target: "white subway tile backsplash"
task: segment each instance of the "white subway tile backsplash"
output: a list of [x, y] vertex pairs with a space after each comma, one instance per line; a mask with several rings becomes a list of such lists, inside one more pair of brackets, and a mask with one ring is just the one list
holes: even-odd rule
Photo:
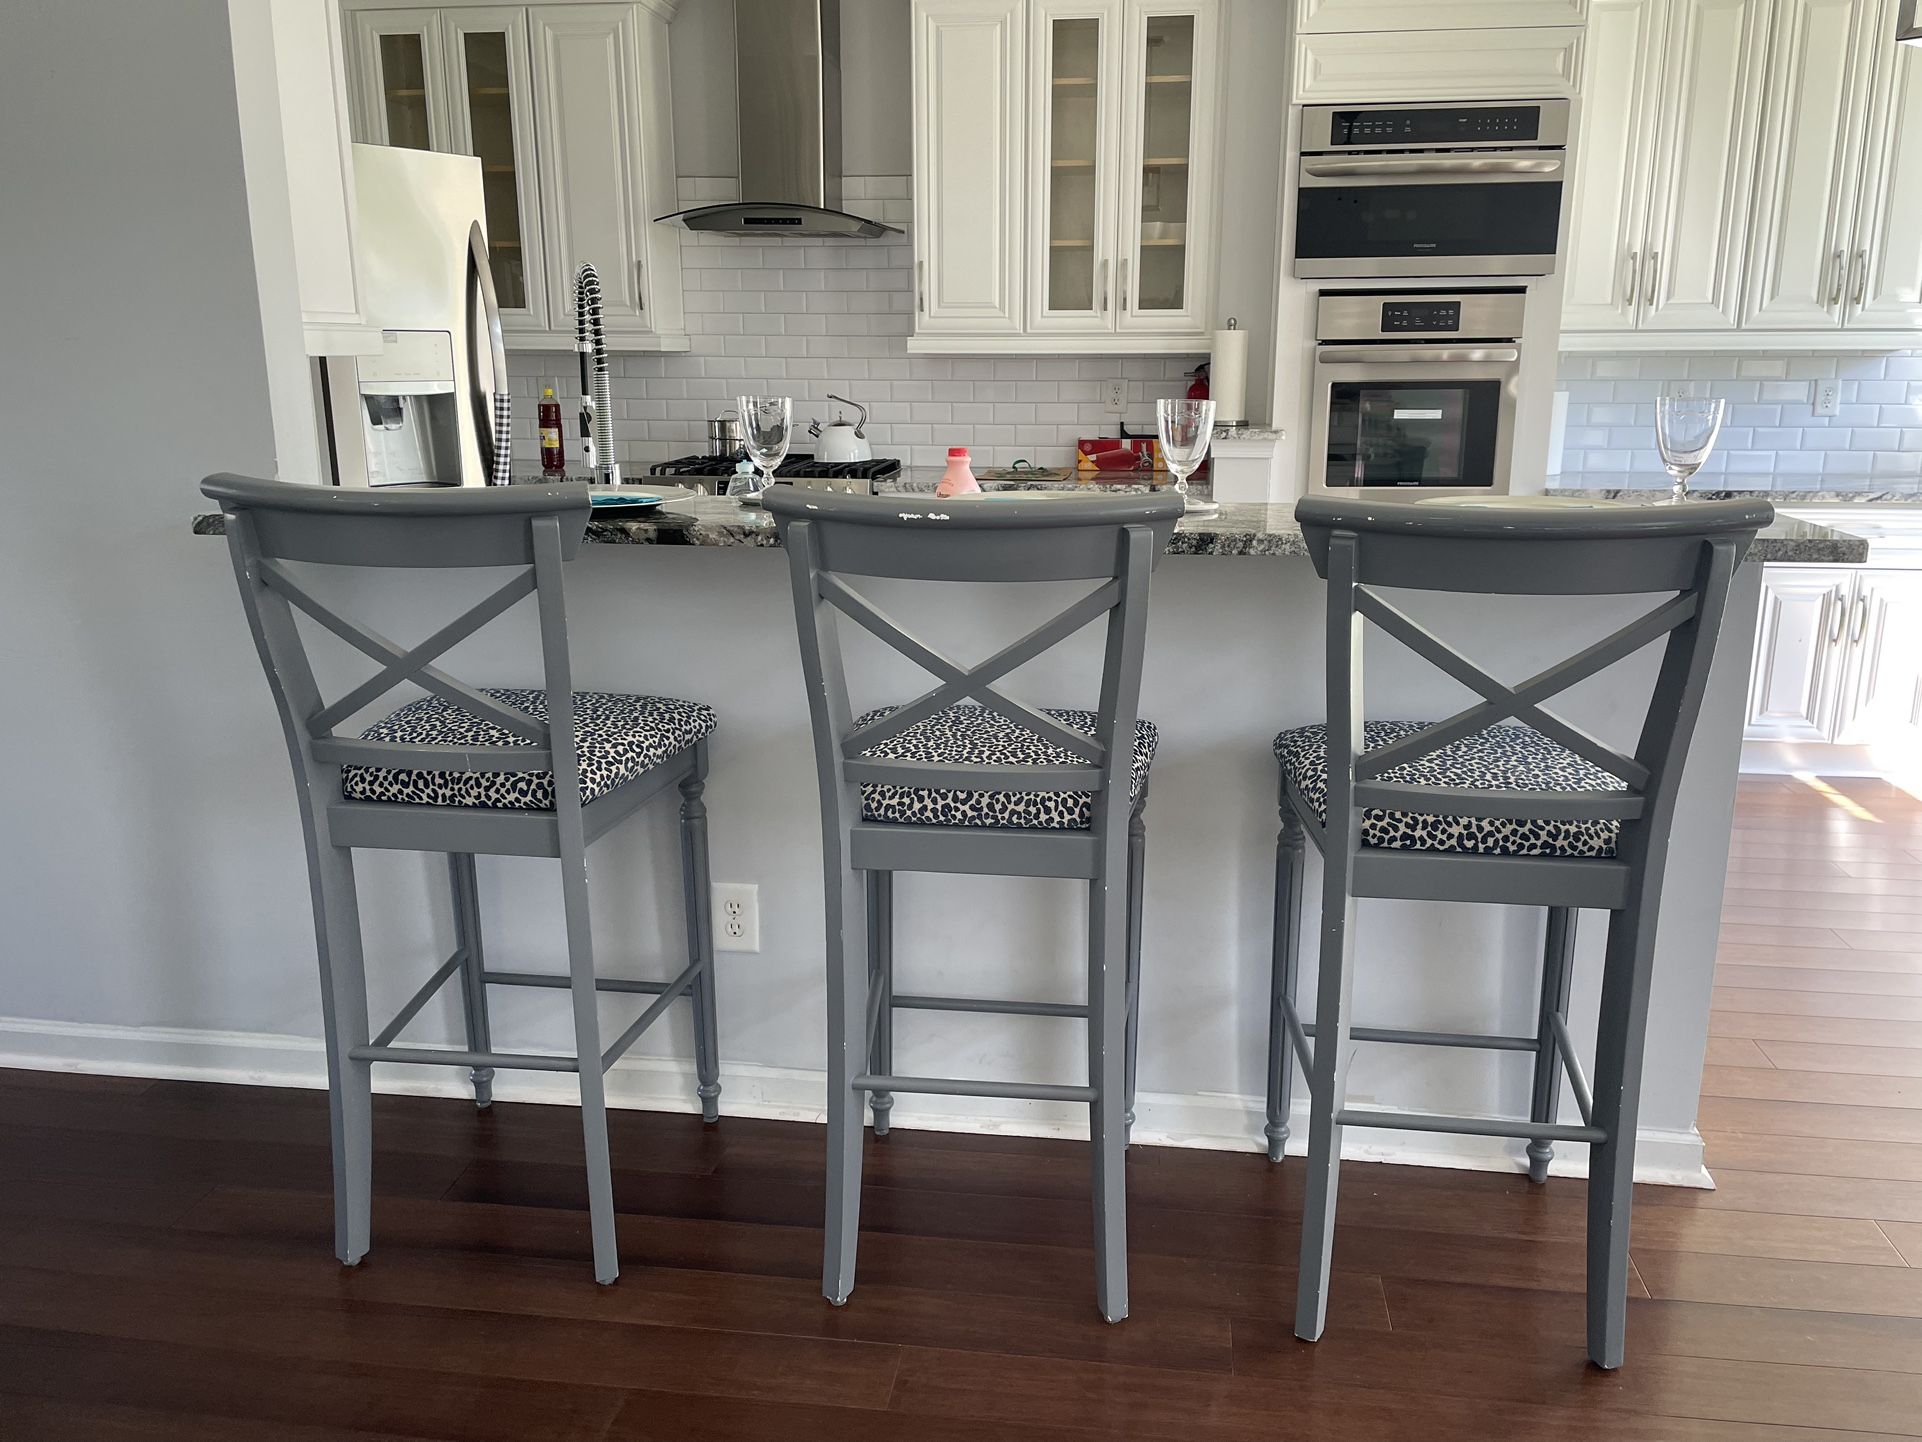
[[[1922, 491], [1922, 351], [1892, 355], [1717, 355], [1563, 356], [1559, 384], [1568, 395], [1563, 464], [1566, 485], [1580, 485], [1583, 473], [1622, 472], [1651, 475], [1651, 484], [1666, 484], [1652, 446], [1654, 399], [1682, 382], [1694, 394], [1718, 395], [1731, 403], [1716, 453], [1701, 474], [1740, 477], [1743, 485], [1765, 484], [1768, 476], [1778, 477], [1776, 489], [1879, 486]], [[1813, 415], [1812, 381], [1838, 377], [1840, 406], [1833, 418]]]

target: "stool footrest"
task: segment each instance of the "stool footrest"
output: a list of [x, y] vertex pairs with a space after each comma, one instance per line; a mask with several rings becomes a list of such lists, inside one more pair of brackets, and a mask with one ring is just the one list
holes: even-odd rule
[[1089, 1103], [1096, 1100], [1096, 1089], [1090, 1086], [992, 1082], [983, 1080], [888, 1076], [864, 1074], [855, 1077], [850, 1084], [856, 1090], [894, 1093], [944, 1095]]
[[1540, 1123], [1519, 1119], [1470, 1117], [1396, 1112], [1371, 1108], [1345, 1108], [1336, 1113], [1337, 1125], [1517, 1138], [1543, 1141], [1598, 1142], [1606, 1140], [1606, 1131], [1591, 1125]]
[[[571, 978], [565, 974], [535, 973], [487, 970], [482, 973], [483, 981], [488, 984], [543, 987], [565, 989], [571, 987]], [[595, 978], [595, 988], [599, 991], [640, 994], [660, 994], [674, 983], [667, 981], [633, 980], [614, 978]]]
[[1089, 1016], [1089, 1008], [1083, 1004], [929, 996], [924, 995], [897, 994], [891, 999], [894, 1007], [904, 1009], [1053, 1017], [1085, 1018]]
[[[1358, 1041], [1481, 1049], [1536, 1052], [1540, 1047], [1535, 1037], [1471, 1034], [1357, 1026], [1348, 1028], [1349, 1039]], [[1313, 1037], [1318, 1033], [1315, 1024], [1305, 1024], [1300, 1028], [1305, 1037]]]
[[377, 1045], [353, 1047], [348, 1055], [355, 1061], [442, 1065], [472, 1068], [493, 1068], [577, 1072], [581, 1066], [575, 1057], [539, 1054], [520, 1054]]

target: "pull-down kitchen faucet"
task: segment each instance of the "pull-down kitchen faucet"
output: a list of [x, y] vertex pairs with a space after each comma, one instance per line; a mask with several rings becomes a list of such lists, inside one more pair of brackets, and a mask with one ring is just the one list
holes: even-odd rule
[[581, 384], [581, 433], [584, 459], [601, 485], [619, 485], [620, 476], [612, 442], [609, 376], [602, 325], [602, 291], [597, 269], [590, 263], [582, 263], [577, 272], [575, 286], [577, 343]]

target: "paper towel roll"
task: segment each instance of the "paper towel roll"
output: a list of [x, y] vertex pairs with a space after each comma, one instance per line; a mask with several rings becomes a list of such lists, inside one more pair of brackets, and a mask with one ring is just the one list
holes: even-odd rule
[[1232, 328], [1214, 331], [1209, 379], [1209, 394], [1216, 404], [1216, 424], [1224, 426], [1245, 423], [1248, 418], [1246, 408], [1246, 388], [1248, 332]]

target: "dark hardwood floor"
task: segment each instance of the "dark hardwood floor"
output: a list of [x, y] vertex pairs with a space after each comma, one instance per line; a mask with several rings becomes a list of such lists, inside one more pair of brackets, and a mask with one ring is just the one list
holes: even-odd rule
[[1129, 1156], [1133, 1317], [1111, 1328], [1093, 1310], [1084, 1147], [1071, 1143], [901, 1132], [869, 1148], [859, 1288], [842, 1311], [818, 1297], [822, 1136], [811, 1126], [620, 1112], [613, 1121], [624, 1275], [612, 1289], [591, 1282], [575, 1113], [564, 1108], [378, 1098], [374, 1253], [354, 1271], [332, 1262], [324, 1097], [312, 1092], [0, 1072], [0, 1437], [12, 1442], [485, 1439], [489, 1442], [691, 1442], [723, 1438], [1063, 1442], [1069, 1439], [1567, 1439], [1571, 1442], [1817, 1442], [1922, 1435], [1922, 804], [1883, 782], [1744, 781], [1701, 1118], [1718, 1191], [1642, 1190], [1637, 1201], [1628, 1366], [1608, 1376], [1583, 1361], [1580, 1182], [1350, 1164], [1344, 1171], [1330, 1330], [1315, 1347], [1290, 1336], [1301, 1168], [1250, 1156], [1139, 1147]]

